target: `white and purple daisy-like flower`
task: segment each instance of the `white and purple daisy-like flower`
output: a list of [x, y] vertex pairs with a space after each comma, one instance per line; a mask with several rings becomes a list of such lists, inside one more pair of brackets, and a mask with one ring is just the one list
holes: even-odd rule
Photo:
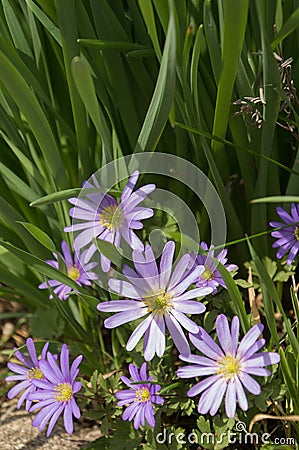
[[176, 346], [181, 354], [190, 354], [190, 347], [182, 328], [193, 333], [197, 333], [199, 328], [186, 314], [199, 314], [204, 312], [206, 308], [202, 303], [194, 299], [212, 293], [212, 287], [203, 287], [187, 290], [204, 270], [203, 266], [194, 266], [190, 269], [192, 258], [190, 254], [185, 254], [178, 262], [173, 270], [173, 259], [175, 248], [174, 242], [170, 241], [164, 247], [158, 268], [155, 256], [150, 245], [146, 245], [144, 253], [137, 250], [133, 251], [132, 256], [136, 271], [124, 264], [123, 273], [128, 280], [109, 279], [109, 286], [112, 290], [129, 300], [118, 300], [105, 302], [98, 305], [97, 310], [104, 312], [115, 312], [116, 314], [104, 321], [105, 328], [114, 328], [129, 322], [146, 317], [135, 329], [128, 340], [126, 347], [128, 351], [132, 351], [144, 335], [144, 357], [146, 361], [151, 360], [156, 353], [160, 358], [165, 352], [165, 326], [167, 327]]
[[[79, 257], [75, 252], [74, 259], [66, 242], [63, 240], [61, 246], [62, 250], [62, 255], [60, 255], [60, 259], [65, 265], [67, 276], [74, 281], [80, 286], [84, 285], [91, 286], [91, 282], [99, 277], [92, 271], [96, 266], [98, 262], [92, 262], [85, 264], [83, 263], [86, 251]], [[56, 280], [49, 280], [39, 285], [39, 289], [46, 289], [53, 288], [53, 292], [57, 295], [60, 300], [66, 300], [72, 288]], [[55, 260], [47, 260], [46, 262], [53, 267], [58, 270], [59, 268], [58, 258], [57, 254], [53, 253]], [[50, 294], [49, 298], [52, 299], [54, 295]]]
[[16, 373], [18, 375], [11, 375], [5, 378], [6, 382], [14, 381], [18, 381], [20, 382], [10, 389], [7, 395], [9, 399], [13, 398], [23, 391], [24, 391], [20, 397], [17, 404], [17, 408], [21, 407], [22, 403], [26, 400], [26, 411], [30, 408], [32, 401], [28, 399], [28, 395], [36, 390], [33, 380], [36, 379], [42, 380], [44, 376], [40, 366], [40, 362], [45, 359], [49, 343], [47, 342], [44, 346], [40, 358], [38, 358], [33, 340], [28, 337], [26, 344], [29, 355], [28, 357], [18, 350], [14, 354], [23, 365], [8, 362], [7, 366], [11, 371]]
[[137, 367], [132, 364], [129, 365], [129, 371], [133, 381], [122, 375], [121, 379], [130, 389], [119, 391], [115, 395], [118, 400], [117, 406], [121, 406], [128, 405], [122, 415], [122, 419], [130, 421], [134, 419], [134, 428], [139, 429], [140, 425], [144, 426], [146, 421], [151, 427], [155, 426], [154, 410], [153, 403], [160, 405], [164, 404], [164, 400], [158, 393], [162, 387], [158, 384], [151, 384], [153, 378], [147, 376], [147, 367], [146, 363], [143, 363], [139, 372]]
[[237, 400], [240, 408], [245, 412], [248, 408], [248, 403], [245, 392], [244, 387], [253, 395], [259, 395], [261, 391], [260, 384], [250, 375], [268, 376], [272, 373], [264, 367], [279, 363], [281, 357], [276, 353], [258, 351], [265, 345], [265, 340], [259, 338], [264, 326], [260, 324], [254, 325], [246, 334], [238, 346], [239, 332], [239, 320], [237, 316], [233, 318], [230, 329], [226, 316], [222, 314], [216, 318], [216, 329], [220, 347], [202, 327], [196, 335], [189, 334], [191, 342], [204, 356], [194, 355], [180, 355], [180, 359], [193, 364], [179, 369], [177, 375], [181, 378], [188, 378], [209, 376], [195, 385], [186, 394], [191, 397], [201, 394], [198, 405], [198, 412], [202, 414], [210, 413], [213, 417], [217, 412], [225, 394], [225, 409], [227, 417], [234, 418]]
[[[69, 212], [71, 217], [77, 221], [70, 226], [64, 229], [68, 232], [80, 232], [76, 237], [74, 243], [75, 250], [78, 251], [84, 247], [89, 246], [85, 258], [87, 263], [97, 250], [96, 244], [93, 241], [95, 238], [109, 242], [118, 247], [122, 238], [127, 242], [132, 249], [144, 250], [144, 245], [133, 230], [143, 229], [142, 220], [153, 216], [153, 209], [138, 206], [155, 188], [155, 184], [148, 184], [132, 192], [139, 178], [139, 172], [135, 171], [130, 177], [122, 192], [119, 203], [111, 195], [102, 193], [100, 185], [93, 174], [91, 182], [85, 182], [82, 192], [81, 197], [85, 190], [99, 190], [96, 193], [86, 194], [87, 199], [79, 198], [72, 198], [68, 201], [75, 206]], [[112, 263], [105, 255], [101, 254], [101, 265], [103, 272], [108, 272]]]
[[295, 259], [299, 250], [299, 204], [291, 203], [291, 215], [281, 207], [276, 207], [277, 214], [279, 215], [283, 222], [270, 222], [270, 226], [276, 228], [285, 227], [282, 229], [271, 232], [271, 236], [277, 238], [277, 241], [271, 246], [274, 248], [279, 248], [276, 254], [277, 258], [281, 258], [288, 253], [287, 262], [286, 260], [287, 265], [291, 265]]
[[197, 287], [211, 287], [213, 290], [212, 294], [216, 294], [219, 286], [226, 288], [226, 286], [217, 268], [217, 264], [219, 263], [225, 266], [225, 267], [230, 273], [238, 269], [238, 266], [233, 264], [227, 264], [227, 251], [225, 248], [216, 255], [215, 254], [214, 246], [212, 244], [209, 249], [205, 242], [201, 242], [200, 246], [207, 254], [201, 254], [196, 257], [196, 263], [205, 267], [204, 272], [200, 274], [196, 282]]
[[47, 352], [47, 359], [40, 362], [41, 369], [44, 375], [44, 379], [35, 379], [34, 384], [37, 390], [29, 395], [29, 399], [38, 402], [30, 407], [30, 412], [39, 410], [32, 423], [33, 427], [38, 427], [40, 431], [44, 429], [49, 420], [49, 425], [47, 431], [47, 437], [49, 436], [60, 415], [63, 414], [64, 425], [67, 433], [70, 434], [73, 432], [73, 415], [76, 419], [80, 417], [80, 410], [73, 395], [80, 390], [82, 386], [81, 382], [75, 381], [79, 371], [78, 367], [82, 359], [82, 355], [78, 356], [73, 362], [70, 369], [69, 354], [66, 344], [63, 344], [60, 356], [60, 367], [50, 352]]

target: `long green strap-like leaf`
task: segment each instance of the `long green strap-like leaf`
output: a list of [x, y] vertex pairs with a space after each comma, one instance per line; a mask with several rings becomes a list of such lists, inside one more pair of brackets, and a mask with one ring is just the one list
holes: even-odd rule
[[0, 51], [0, 81], [7, 89], [20, 110], [26, 119], [39, 145], [46, 163], [47, 163], [56, 182], [62, 189], [67, 187], [63, 165], [55, 139], [51, 129], [43, 111], [35, 96], [29, 87], [6, 56]]
[[[224, 33], [221, 58], [222, 68], [218, 86], [217, 96], [213, 128], [213, 134], [220, 137], [225, 137], [228, 120], [233, 88], [235, 81], [245, 33], [247, 21], [248, 8], [249, 0], [226, 0], [224, 4]], [[221, 172], [227, 180], [229, 176], [228, 165], [228, 161], [224, 153], [224, 146], [218, 142], [212, 140], [212, 149], [216, 155], [216, 163], [224, 165]], [[223, 170], [227, 169], [226, 174]]]
[[174, 14], [172, 4], [172, 0], [170, 0], [170, 14], [167, 34], [159, 73], [154, 93], [135, 147], [134, 152], [154, 151], [160, 136], [163, 130], [169, 115], [171, 109], [175, 88], [176, 47], [176, 35]]

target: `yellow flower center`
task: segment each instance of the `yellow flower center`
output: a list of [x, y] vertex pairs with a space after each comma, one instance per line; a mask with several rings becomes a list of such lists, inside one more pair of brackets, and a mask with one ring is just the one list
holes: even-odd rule
[[75, 265], [73, 266], [68, 267], [67, 273], [68, 277], [72, 279], [73, 281], [77, 281], [78, 280], [80, 276], [80, 272], [78, 268]]
[[143, 387], [138, 389], [137, 390], [135, 396], [135, 402], [144, 403], [150, 400], [150, 393], [148, 389], [149, 388]]
[[28, 371], [27, 375], [29, 379], [43, 379], [43, 374], [41, 370], [37, 367], [34, 367]]
[[68, 383], [60, 383], [54, 387], [54, 391], [56, 392], [54, 395], [55, 401], [66, 402], [72, 399], [73, 394], [71, 385]]
[[123, 215], [121, 209], [118, 205], [112, 205], [103, 209], [99, 216], [99, 223], [103, 226], [107, 228], [108, 230], [112, 231], [118, 228], [119, 228], [123, 221]]
[[227, 381], [234, 377], [234, 376], [239, 374], [240, 370], [240, 365], [241, 367], [239, 360], [230, 355], [229, 355], [219, 359], [217, 361], [219, 369], [217, 370], [217, 374], [219, 374]]
[[161, 292], [155, 293], [153, 291], [149, 291], [147, 296], [143, 299], [143, 301], [146, 305], [148, 308], [148, 312], [154, 312], [154, 313], [163, 315], [164, 314], [173, 306], [171, 301], [172, 297], [171, 294], [166, 293], [164, 290], [159, 291]]
[[299, 240], [299, 228], [297, 225], [293, 233], [293, 234], [296, 238], [298, 242]]
[[205, 271], [199, 276], [202, 278], [206, 280], [212, 279], [213, 277], [213, 272], [211, 270], [207, 269], [205, 269]]

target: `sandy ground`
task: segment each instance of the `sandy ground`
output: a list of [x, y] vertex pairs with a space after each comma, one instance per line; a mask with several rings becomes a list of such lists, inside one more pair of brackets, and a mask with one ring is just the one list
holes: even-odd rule
[[35, 449], [44, 450], [77, 450], [82, 449], [100, 436], [99, 426], [88, 427], [86, 422], [74, 424], [74, 434], [68, 435], [64, 430], [63, 421], [60, 417], [49, 439], [46, 436], [46, 429], [40, 432], [31, 425], [33, 415], [31, 415], [23, 408], [16, 410], [16, 401], [14, 400], [2, 403], [0, 410], [0, 450], [31, 450]]

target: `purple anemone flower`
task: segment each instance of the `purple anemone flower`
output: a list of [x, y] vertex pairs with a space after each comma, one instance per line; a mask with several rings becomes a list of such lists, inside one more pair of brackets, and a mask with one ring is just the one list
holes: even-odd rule
[[200, 274], [196, 282], [197, 287], [203, 287], [210, 286], [213, 290], [213, 294], [217, 294], [217, 289], [219, 285], [225, 288], [227, 288], [217, 268], [217, 263], [211, 259], [211, 257], [215, 259], [224, 266], [230, 273], [238, 269], [238, 266], [233, 264], [226, 264], [227, 260], [226, 256], [228, 250], [224, 249], [216, 255], [215, 254], [214, 246], [212, 244], [209, 249], [205, 242], [201, 242], [200, 246], [204, 251], [209, 252], [206, 254], [201, 254], [196, 257], [196, 263], [205, 267], [204, 273]]
[[198, 326], [185, 315], [188, 314], [199, 314], [205, 311], [205, 306], [198, 301], [191, 300], [198, 297], [202, 297], [212, 292], [212, 287], [202, 287], [186, 291], [190, 286], [204, 270], [203, 266], [194, 266], [190, 269], [192, 258], [190, 254], [185, 254], [178, 262], [174, 270], [172, 265], [175, 248], [174, 242], [170, 241], [164, 247], [161, 258], [159, 268], [150, 244], [146, 246], [144, 253], [135, 249], [132, 254], [136, 272], [128, 266], [124, 265], [123, 272], [128, 281], [113, 279], [109, 279], [109, 288], [130, 300], [124, 300], [108, 301], [97, 306], [98, 310], [104, 312], [116, 312], [116, 314], [104, 321], [106, 328], [114, 328], [137, 319], [147, 316], [135, 329], [129, 338], [126, 348], [130, 352], [144, 335], [144, 358], [148, 361], [154, 357], [155, 353], [160, 357], [165, 353], [165, 324], [168, 329], [176, 346], [181, 354], [190, 354], [190, 347], [181, 327], [192, 333], [198, 333]]
[[274, 248], [279, 248], [276, 254], [277, 258], [281, 258], [288, 253], [287, 262], [286, 260], [287, 265], [291, 265], [294, 260], [295, 259], [299, 249], [299, 204], [292, 203], [291, 208], [291, 214], [288, 214], [283, 208], [279, 207], [276, 208], [277, 213], [284, 222], [270, 222], [270, 226], [276, 228], [285, 227], [283, 229], [271, 232], [271, 236], [278, 238], [276, 242], [271, 246]]
[[71, 368], [69, 366], [69, 352], [65, 343], [63, 344], [60, 357], [60, 367], [50, 352], [47, 352], [47, 360], [40, 361], [40, 365], [45, 377], [43, 380], [35, 379], [34, 384], [37, 390], [29, 395], [30, 400], [37, 401], [30, 409], [30, 412], [40, 410], [35, 417], [32, 423], [33, 427], [38, 427], [40, 431], [43, 430], [49, 420], [50, 420], [47, 432], [47, 437], [49, 436], [59, 416], [63, 413], [64, 424], [66, 432], [70, 434], [73, 432], [73, 417], [80, 418], [80, 410], [73, 395], [80, 390], [82, 386], [81, 382], [75, 381], [79, 371], [78, 367], [82, 359], [82, 355], [78, 356], [73, 362]]
[[[95, 280], [98, 278], [96, 274], [90, 271], [98, 264], [95, 262], [93, 262], [86, 264], [83, 263], [86, 251], [82, 253], [81, 257], [79, 257], [75, 254], [73, 259], [72, 255], [66, 242], [62, 241], [61, 247], [64, 256], [60, 255], [60, 259], [64, 262], [66, 268], [67, 276], [81, 286], [83, 285], [90, 286], [91, 284], [91, 280]], [[60, 300], [65, 300], [68, 296], [72, 289], [72, 288], [56, 280], [49, 280], [39, 285], [39, 289], [45, 289], [54, 288], [53, 292], [57, 295]], [[50, 265], [56, 269], [59, 269], [58, 257], [57, 254], [53, 253], [55, 260], [47, 260], [46, 262]], [[52, 299], [54, 295], [50, 294], [49, 298]]]
[[[96, 193], [86, 194], [87, 199], [77, 198], [68, 199], [70, 203], [76, 205], [68, 212], [72, 218], [81, 221], [65, 228], [66, 232], [74, 232], [81, 231], [76, 237], [74, 243], [75, 250], [78, 251], [85, 246], [89, 245], [85, 258], [87, 263], [97, 250], [96, 244], [92, 242], [94, 238], [107, 241], [118, 247], [122, 238], [129, 244], [132, 249], [144, 250], [144, 246], [133, 230], [144, 228], [141, 220], [149, 218], [153, 216], [153, 210], [149, 208], [137, 207], [155, 188], [155, 184], [148, 184], [132, 192], [139, 178], [139, 172], [135, 171], [130, 177], [122, 192], [119, 204], [111, 195], [100, 193], [101, 188], [95, 176], [92, 176], [92, 183], [86, 181], [83, 187], [83, 194], [85, 189], [95, 189], [100, 190]], [[108, 272], [112, 263], [105, 255], [101, 254], [101, 267], [104, 272]]]
[[33, 380], [36, 379], [43, 380], [44, 375], [40, 367], [40, 362], [45, 359], [49, 343], [47, 342], [44, 346], [40, 358], [37, 357], [35, 346], [32, 339], [28, 338], [26, 341], [29, 357], [25, 356], [20, 350], [16, 351], [15, 355], [22, 364], [22, 365], [8, 362], [7, 367], [18, 375], [7, 376], [4, 380], [8, 382], [13, 381], [18, 381], [20, 382], [10, 389], [7, 395], [10, 400], [23, 391], [24, 391], [20, 397], [17, 404], [17, 408], [21, 407], [22, 403], [26, 400], [26, 411], [30, 408], [32, 401], [28, 399], [28, 395], [36, 390]]
[[216, 318], [216, 329], [220, 347], [202, 327], [196, 335], [189, 335], [191, 341], [198, 350], [206, 356], [201, 356], [193, 354], [185, 356], [181, 354], [179, 358], [194, 365], [182, 367], [176, 373], [181, 378], [190, 378], [210, 375], [192, 387], [187, 394], [190, 398], [202, 393], [198, 405], [198, 412], [206, 415], [209, 411], [212, 416], [216, 415], [225, 394], [225, 407], [226, 415], [230, 418], [234, 418], [237, 400], [241, 409], [245, 411], [249, 408], [244, 388], [254, 395], [259, 395], [261, 391], [260, 384], [250, 375], [269, 376], [270, 372], [265, 366], [276, 364], [280, 361], [280, 357], [277, 353], [265, 352], [258, 352], [265, 344], [265, 340], [259, 338], [264, 326], [260, 324], [254, 325], [246, 334], [238, 346], [239, 330], [239, 320], [237, 316], [233, 318], [230, 330], [226, 316], [222, 314]]
[[[144, 426], [146, 420], [151, 427], [155, 426], [154, 410], [153, 403], [160, 405], [164, 404], [164, 400], [158, 393], [162, 387], [160, 385], [151, 383], [152, 377], [147, 377], [147, 368], [146, 363], [143, 363], [140, 369], [140, 374], [137, 367], [132, 364], [129, 365], [129, 371], [133, 381], [130, 381], [127, 377], [123, 376], [120, 378], [130, 389], [120, 391], [115, 394], [116, 398], [119, 400], [117, 404], [119, 406], [128, 405], [124, 411], [121, 419], [131, 421], [134, 417], [134, 428], [139, 429], [140, 425]], [[135, 382], [139, 384], [132, 384], [132, 382]]]

